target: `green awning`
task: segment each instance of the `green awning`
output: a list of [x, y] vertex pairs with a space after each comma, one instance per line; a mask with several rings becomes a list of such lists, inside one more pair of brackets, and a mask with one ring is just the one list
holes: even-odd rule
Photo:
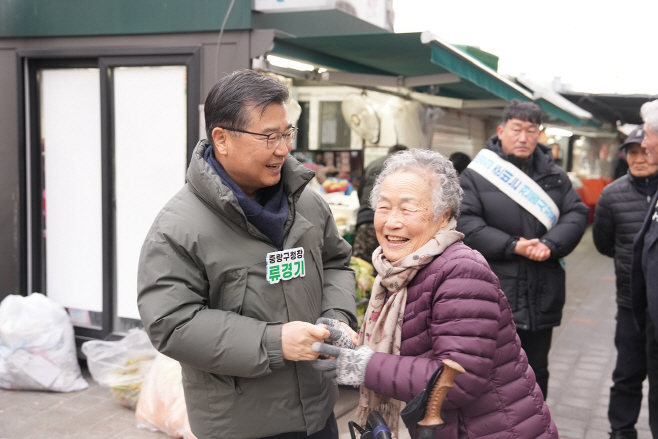
[[454, 47], [437, 39], [429, 33], [422, 33], [421, 38], [422, 42], [429, 45], [431, 49], [431, 62], [440, 67], [458, 75], [463, 78], [468, 80], [471, 85], [487, 91], [497, 97], [509, 101], [516, 99], [524, 101], [532, 101], [532, 95], [527, 91], [521, 87], [502, 77], [488, 67]]
[[517, 79], [518, 82], [533, 92], [534, 100], [543, 111], [575, 126], [580, 126], [587, 125], [597, 127], [602, 126], [599, 122], [595, 120], [591, 113], [571, 102], [544, 84], [537, 83], [530, 78], [520, 75]]
[[[407, 78], [454, 73], [450, 68], [457, 62], [448, 62], [447, 67], [433, 61], [435, 49], [421, 42], [421, 33], [350, 35], [296, 38], [276, 38], [272, 53], [283, 56], [307, 61], [316, 65], [351, 73], [382, 75], [398, 78]], [[511, 96], [518, 99], [531, 100], [531, 94], [524, 95], [523, 88], [516, 85], [515, 93], [508, 90], [514, 88], [495, 75], [487, 77], [488, 87], [484, 87], [474, 81], [479, 79], [476, 67], [465, 66], [454, 72], [463, 78], [461, 81], [439, 85], [438, 96], [467, 100], [489, 100]], [[419, 91], [427, 91], [428, 87], [424, 86], [411, 87]], [[462, 53], [462, 57], [471, 59], [468, 55]]]
[[[375, 87], [398, 86], [421, 92], [421, 97], [440, 97], [454, 100], [455, 108], [488, 108], [501, 107], [510, 100], [535, 101], [548, 114], [569, 124], [580, 126], [588, 119], [549, 99], [536, 99], [532, 91], [505, 78], [473, 57], [427, 32], [419, 33], [387, 33], [308, 37], [276, 37], [270, 53], [310, 63], [330, 70], [330, 77], [335, 70], [337, 78], [342, 74], [352, 80], [363, 74], [362, 85]], [[350, 86], [357, 83], [342, 82]]]
[[542, 98], [535, 101], [538, 106], [546, 113], [554, 116], [563, 121], [575, 126], [582, 126], [584, 123], [584, 121], [575, 116], [550, 102]]

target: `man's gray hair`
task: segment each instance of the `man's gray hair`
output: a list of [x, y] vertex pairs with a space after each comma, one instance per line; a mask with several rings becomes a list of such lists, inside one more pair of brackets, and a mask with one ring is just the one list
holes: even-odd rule
[[438, 152], [424, 149], [411, 149], [406, 151], [401, 151], [390, 156], [385, 162], [382, 170], [375, 182], [370, 197], [370, 207], [375, 209], [380, 194], [382, 183], [388, 176], [397, 172], [408, 171], [420, 174], [428, 178], [432, 191], [432, 208], [435, 221], [450, 210], [450, 218], [458, 218], [463, 194], [455, 168], [450, 160]]
[[654, 100], [643, 104], [640, 111], [643, 121], [648, 124], [649, 127], [653, 132], [658, 134], [658, 100]]
[[236, 129], [246, 129], [252, 120], [246, 108], [251, 105], [261, 109], [261, 116], [271, 103], [284, 105], [289, 99], [289, 92], [287, 86], [281, 82], [252, 70], [238, 70], [224, 77], [212, 87], [206, 99], [204, 109], [206, 134], [208, 142], [213, 143], [212, 132], [215, 127], [220, 126]]

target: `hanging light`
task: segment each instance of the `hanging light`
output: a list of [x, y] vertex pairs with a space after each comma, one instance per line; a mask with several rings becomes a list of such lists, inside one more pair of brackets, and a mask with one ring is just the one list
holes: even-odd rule
[[574, 133], [570, 131], [565, 129], [554, 127], [550, 127], [546, 129], [546, 134], [550, 137], [571, 137]]
[[279, 67], [285, 68], [289, 68], [301, 71], [312, 71], [316, 69], [313, 65], [273, 55], [267, 55], [267, 59], [270, 64]]

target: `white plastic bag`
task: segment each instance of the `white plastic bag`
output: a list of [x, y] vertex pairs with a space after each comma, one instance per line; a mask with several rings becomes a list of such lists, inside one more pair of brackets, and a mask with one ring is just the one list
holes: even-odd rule
[[135, 409], [142, 383], [157, 353], [144, 330], [139, 328], [132, 328], [125, 337], [117, 341], [90, 340], [82, 344], [81, 349], [87, 360], [87, 365], [92, 377], [99, 385], [109, 388], [120, 403], [128, 408]]
[[42, 390], [61, 392], [77, 391], [88, 388], [88, 384], [82, 377], [77, 357], [73, 327], [69, 316], [64, 308], [40, 293], [35, 293], [26, 297], [15, 295], [8, 295], [0, 304], [0, 387], [7, 389]]
[[162, 354], [158, 354], [143, 383], [136, 410], [137, 426], [154, 431], [161, 431], [175, 438], [196, 439], [190, 429], [182, 385], [182, 375], [180, 363]]

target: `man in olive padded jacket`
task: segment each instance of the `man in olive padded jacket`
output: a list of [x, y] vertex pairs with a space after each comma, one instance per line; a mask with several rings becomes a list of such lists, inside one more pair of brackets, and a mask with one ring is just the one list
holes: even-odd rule
[[226, 76], [212, 88], [204, 105], [207, 138], [197, 143], [187, 173], [187, 183], [161, 210], [146, 237], [140, 258], [138, 281], [138, 304], [143, 324], [157, 350], [181, 363], [186, 404], [192, 431], [198, 438], [291, 438], [338, 439], [338, 434], [333, 409], [338, 393], [336, 385], [310, 364], [318, 355], [310, 346], [329, 337], [329, 330], [314, 323], [321, 317], [333, 319], [339, 327], [355, 327], [355, 275], [349, 267], [351, 247], [339, 234], [328, 207], [319, 194], [305, 187], [314, 174], [289, 154], [297, 133], [287, 116], [288, 88], [277, 80], [247, 69]]

